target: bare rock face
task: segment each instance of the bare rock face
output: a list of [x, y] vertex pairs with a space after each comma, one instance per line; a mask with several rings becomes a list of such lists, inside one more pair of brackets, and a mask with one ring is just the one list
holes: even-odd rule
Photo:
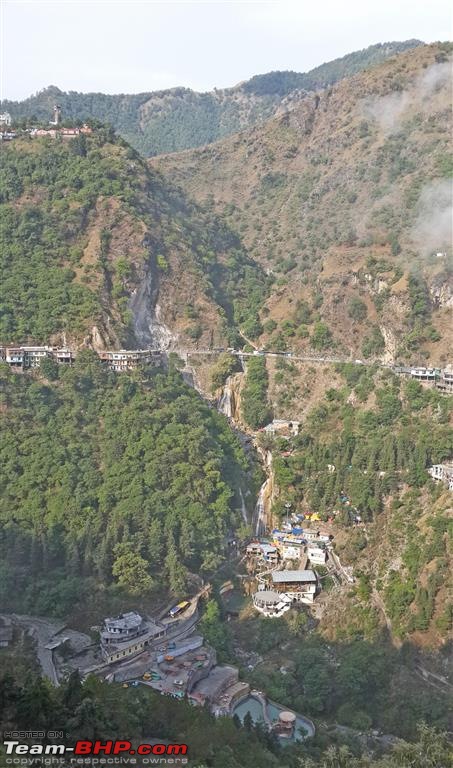
[[93, 349], [98, 352], [103, 350], [110, 346], [109, 341], [106, 334], [100, 330], [98, 326], [93, 326], [91, 329], [90, 335], [84, 340], [85, 344]]
[[167, 326], [161, 321], [161, 310], [157, 301], [158, 291], [158, 284], [157, 277], [153, 275], [151, 269], [147, 269], [139, 285], [130, 298], [129, 306], [133, 316], [134, 332], [139, 346], [155, 348], [164, 350], [169, 348], [170, 344], [176, 341], [175, 337]]
[[453, 307], [453, 279], [450, 277], [443, 274], [432, 281], [430, 287], [430, 293], [433, 303], [437, 307]]
[[381, 357], [382, 361], [385, 363], [391, 364], [395, 362], [396, 355], [397, 349], [397, 339], [395, 334], [391, 328], [382, 326], [381, 325], [380, 330], [384, 339], [385, 345], [385, 349]]

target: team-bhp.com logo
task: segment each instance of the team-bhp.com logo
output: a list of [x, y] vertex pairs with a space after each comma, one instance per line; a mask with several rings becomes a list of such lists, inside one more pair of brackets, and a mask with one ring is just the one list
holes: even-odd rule
[[[183, 756], [187, 754], [187, 744], [164, 744], [160, 743], [150, 744], [139, 744], [134, 748], [131, 741], [125, 740], [108, 740], [104, 742], [84, 740], [77, 741], [74, 747], [69, 747], [63, 744], [28, 744], [22, 743], [18, 740], [12, 738], [3, 742], [7, 758], [13, 756], [51, 756], [82, 757], [111, 756], [117, 758], [123, 756], [140, 756], [140, 764], [148, 763], [155, 764], [155, 757], [166, 758], [170, 756]], [[7, 759], [7, 763], [13, 763], [16, 761]], [[103, 764], [108, 764], [108, 761], [102, 760]], [[146, 759], [150, 755], [150, 759]]]

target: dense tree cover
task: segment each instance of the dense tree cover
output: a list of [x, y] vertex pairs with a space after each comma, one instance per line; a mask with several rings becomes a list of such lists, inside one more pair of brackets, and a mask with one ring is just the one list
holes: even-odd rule
[[343, 78], [354, 74], [382, 61], [389, 56], [420, 45], [422, 41], [414, 40], [409, 41], [376, 44], [321, 65], [304, 74], [291, 71], [278, 71], [255, 76], [244, 84], [244, 91], [259, 94], [278, 94], [283, 97], [295, 89], [318, 90], [334, 83]]
[[[263, 730], [251, 728], [247, 731], [230, 718], [215, 718], [205, 709], [195, 708], [187, 703], [162, 696], [146, 687], [124, 689], [119, 685], [103, 683], [92, 675], [83, 682], [75, 671], [60, 688], [54, 688], [46, 681], [31, 672], [25, 680], [19, 681], [10, 674], [4, 672], [0, 678], [0, 727], [5, 731], [14, 728], [33, 730], [40, 729], [65, 732], [65, 744], [72, 745], [77, 739], [102, 740], [117, 738], [127, 738], [138, 744], [153, 739], [160, 742], [185, 743], [189, 746], [187, 756], [191, 766], [212, 766], [216, 768], [253, 768], [257, 765], [267, 768], [297, 768], [295, 758], [287, 763], [281, 757], [279, 749]], [[269, 750], [271, 745], [276, 754]], [[0, 762], [4, 758], [0, 752]]]
[[[395, 768], [447, 768], [451, 765], [450, 746], [446, 734], [422, 723], [418, 726], [415, 744], [401, 741], [384, 756], [373, 758], [362, 754], [358, 744], [354, 740], [352, 748], [343, 743], [344, 739], [322, 733], [306, 744], [282, 747], [261, 725], [254, 726], [249, 718], [242, 727], [237, 718], [214, 718], [206, 709], [196, 708], [185, 702], [162, 696], [146, 687], [124, 689], [116, 684], [108, 684], [90, 675], [83, 683], [77, 671], [72, 673], [59, 688], [55, 688], [23, 664], [23, 674], [18, 674], [18, 666], [14, 667], [14, 672], [3, 672], [0, 677], [0, 726], [5, 732], [13, 729], [59, 731], [65, 732], [65, 743], [70, 747], [77, 739], [104, 740], [122, 736], [137, 744], [154, 740], [159, 742], [187, 743], [189, 764], [198, 768], [292, 768]], [[0, 657], [7, 661], [7, 652], [0, 650]], [[0, 762], [5, 757], [0, 753]]]
[[[379, 374], [371, 369], [348, 365], [337, 366], [348, 384], [342, 388], [327, 390], [325, 399], [312, 410], [297, 437], [291, 440], [291, 456], [274, 452], [273, 468], [275, 480], [282, 492], [275, 506], [276, 513], [283, 513], [283, 503], [288, 500], [304, 509], [314, 510], [324, 519], [333, 516], [338, 525], [351, 527], [358, 516], [362, 521], [375, 523], [375, 545], [388, 554], [388, 569], [378, 585], [395, 635], [402, 637], [417, 630], [426, 631], [434, 620], [434, 628], [443, 636], [452, 628], [452, 603], [444, 599], [441, 613], [435, 611], [438, 592], [448, 581], [450, 543], [453, 532], [448, 510], [448, 501], [438, 501], [444, 487], [434, 485], [427, 472], [428, 466], [448, 459], [453, 455], [452, 400], [413, 381], [404, 381], [391, 374]], [[361, 580], [356, 590], [361, 602], [350, 613], [348, 623], [336, 629], [337, 636], [351, 637], [358, 631], [372, 637], [377, 629], [377, 619], [370, 604], [371, 584]], [[348, 561], [353, 563], [370, 542], [370, 530], [366, 538], [360, 529], [353, 529], [343, 552]], [[385, 504], [390, 511], [393, 547], [389, 540], [381, 542], [379, 518]], [[365, 402], [372, 392], [374, 402], [372, 409], [351, 404], [351, 398]], [[396, 568], [392, 565], [395, 545], [400, 553], [402, 563]]]
[[224, 353], [220, 355], [211, 370], [211, 386], [213, 391], [223, 386], [229, 376], [242, 369], [238, 357], [228, 353]]
[[346, 745], [338, 747], [330, 746], [319, 761], [308, 758], [301, 760], [301, 768], [449, 768], [452, 762], [451, 757], [451, 745], [447, 732], [440, 732], [421, 723], [418, 729], [418, 737], [416, 743], [408, 744], [403, 742], [399, 743], [392, 748], [390, 754], [374, 759], [367, 756], [356, 757]]
[[185, 593], [187, 569], [208, 574], [222, 561], [228, 531], [241, 522], [233, 495], [247, 466], [240, 444], [223, 419], [184, 384], [178, 373], [163, 374], [158, 372], [116, 376], [102, 368], [95, 355], [87, 350], [79, 355], [73, 368], [62, 371], [60, 379], [54, 383], [35, 376], [16, 376], [2, 366], [1, 382], [6, 404], [2, 413], [0, 539], [1, 563], [0, 602], [40, 613], [64, 614], [77, 602], [82, 603], [97, 584], [114, 585], [124, 594], [145, 596], [162, 581], [176, 594]]
[[[398, 651], [383, 634], [376, 634], [373, 640], [368, 640], [360, 633], [352, 640], [334, 642], [325, 640], [321, 634], [308, 631], [306, 627], [300, 628], [301, 642], [290, 641], [287, 620], [250, 619], [247, 633], [242, 630], [246, 647], [265, 656], [264, 663], [248, 674], [254, 688], [265, 690], [270, 698], [319, 721], [332, 721], [359, 731], [366, 731], [377, 728], [403, 738], [414, 739], [421, 719], [442, 728], [448, 727], [448, 717], [445, 707], [449, 697], [444, 692], [406, 684], [403, 697], [398, 683], [416, 675], [416, 667], [420, 660], [412, 646], [404, 645]], [[273, 663], [283, 645], [285, 646], [285, 666], [291, 670], [291, 674], [282, 674], [277, 664]]]
[[[447, 422], [451, 408], [451, 398], [445, 398], [434, 390], [424, 390], [418, 383], [410, 382], [405, 386], [396, 376], [390, 375], [375, 391], [376, 409], [357, 409], [347, 402], [348, 390], [327, 390], [326, 397], [310, 413], [305, 428], [291, 441], [295, 450], [291, 456], [274, 461], [277, 482], [283, 487], [295, 487], [315, 511], [325, 514], [334, 509], [344, 509], [345, 519], [348, 520], [348, 508], [341, 504], [341, 495], [358, 509], [365, 521], [380, 511], [383, 495], [396, 488], [401, 481], [419, 489], [428, 482], [427, 467], [450, 457], [453, 453], [453, 431]], [[366, 370], [351, 366], [340, 367], [353, 382], [356, 395], [365, 398], [375, 386]], [[331, 474], [327, 470], [327, 464], [336, 466]]]
[[[0, 194], [2, 301], [0, 335], [3, 339], [16, 341], [28, 338], [45, 343], [51, 334], [64, 329], [77, 337], [108, 315], [111, 326], [124, 341], [133, 340], [132, 317], [128, 308], [128, 299], [143, 277], [145, 264], [149, 263], [157, 281], [159, 273], [173, 279], [169, 263], [172, 253], [184, 259], [186, 269], [196, 274], [200, 291], [217, 303], [220, 318], [234, 338], [234, 328], [241, 326], [247, 331], [256, 326], [259, 308], [267, 289], [267, 280], [263, 272], [247, 256], [238, 237], [211, 212], [197, 208], [147, 166], [129, 146], [106, 128], [98, 127], [91, 136], [82, 136], [66, 141], [39, 140], [15, 142], [1, 153]], [[87, 264], [84, 254], [90, 229], [112, 201], [117, 210], [111, 228], [103, 228], [99, 234], [99, 245]], [[137, 231], [135, 251], [128, 252], [128, 242], [122, 243], [122, 253], [111, 253], [112, 236], [126, 218]]]
[[[200, 146], [236, 132], [272, 115], [281, 98], [295, 89], [317, 90], [364, 69], [390, 56], [419, 44], [415, 39], [403, 42], [378, 44], [327, 63], [304, 74], [292, 72], [275, 72], [256, 76], [242, 85], [232, 89], [230, 98], [228, 92], [197, 93], [187, 88], [174, 88], [170, 90], [127, 95], [110, 95], [99, 93], [64, 92], [53, 85], [21, 102], [4, 101], [1, 108], [10, 112], [15, 119], [32, 118], [48, 122], [55, 103], [61, 104], [63, 117], [73, 121], [94, 118], [110, 124], [139, 151], [149, 156]], [[237, 98], [238, 90], [244, 100], [247, 95], [255, 97], [241, 110]]]
[[272, 420], [272, 411], [269, 405], [267, 396], [268, 384], [268, 376], [265, 357], [248, 358], [246, 374], [246, 381], [241, 393], [241, 412], [246, 422], [253, 430], [263, 426]]

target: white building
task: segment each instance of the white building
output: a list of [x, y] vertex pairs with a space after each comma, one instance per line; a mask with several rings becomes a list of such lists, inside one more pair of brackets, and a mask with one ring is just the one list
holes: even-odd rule
[[319, 530], [312, 530], [304, 529], [303, 532], [303, 536], [306, 540], [307, 541], [319, 540], [320, 534]]
[[289, 610], [291, 601], [286, 598], [286, 596], [272, 590], [263, 590], [253, 594], [253, 603], [255, 608], [262, 614], [267, 617], [279, 617]]
[[10, 113], [6, 112], [2, 113], [0, 113], [0, 126], [2, 125], [10, 127], [12, 120]]
[[294, 602], [298, 602], [313, 603], [315, 595], [317, 591], [317, 577], [313, 570], [284, 570], [282, 571], [274, 571], [271, 575], [273, 588], [277, 593], [284, 594]]
[[284, 541], [279, 544], [281, 554], [284, 559], [296, 560], [300, 558], [304, 552], [305, 546], [302, 542], [288, 541], [290, 542]]
[[24, 362], [24, 352], [22, 348], [9, 347], [4, 349], [4, 358], [6, 363], [12, 366], [23, 366]]
[[300, 422], [292, 421], [281, 419], [274, 419], [273, 421], [264, 427], [264, 431], [268, 434], [273, 435], [277, 434], [288, 435], [298, 435], [300, 427]]
[[24, 355], [24, 359], [23, 363], [24, 367], [29, 368], [38, 368], [41, 362], [44, 358], [52, 356], [52, 348], [46, 346], [44, 347], [24, 346], [22, 348]]
[[437, 481], [442, 482], [447, 486], [450, 491], [453, 491], [453, 461], [445, 462], [446, 463], [431, 466], [428, 470], [428, 472], [433, 479]]
[[412, 367], [410, 373], [411, 377], [420, 381], [435, 381], [439, 377], [440, 373], [440, 369], [435, 368], [431, 367], [428, 368], [424, 367]]
[[160, 352], [153, 350], [115, 350], [111, 351], [101, 351], [99, 354], [100, 359], [105, 362], [110, 369], [118, 372], [137, 369], [140, 365], [153, 362], [157, 363], [160, 359]]
[[316, 544], [308, 545], [307, 554], [309, 559], [312, 564], [317, 564], [324, 565], [327, 560], [327, 553], [325, 548]]

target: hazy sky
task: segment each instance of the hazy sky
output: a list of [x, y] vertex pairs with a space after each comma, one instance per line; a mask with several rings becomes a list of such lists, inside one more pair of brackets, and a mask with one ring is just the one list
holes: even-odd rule
[[66, 90], [130, 93], [184, 85], [199, 90], [230, 86], [253, 75], [279, 69], [306, 71], [321, 63], [377, 42], [417, 38], [428, 41], [451, 39], [451, 2], [447, 0], [298, 0], [272, 0], [268, 2], [244, 2], [211, 0], [207, 2], [165, 2], [110, 0], [0, 0], [2, 12], [1, 67], [1, 89], [4, 98], [21, 99], [51, 84]]

